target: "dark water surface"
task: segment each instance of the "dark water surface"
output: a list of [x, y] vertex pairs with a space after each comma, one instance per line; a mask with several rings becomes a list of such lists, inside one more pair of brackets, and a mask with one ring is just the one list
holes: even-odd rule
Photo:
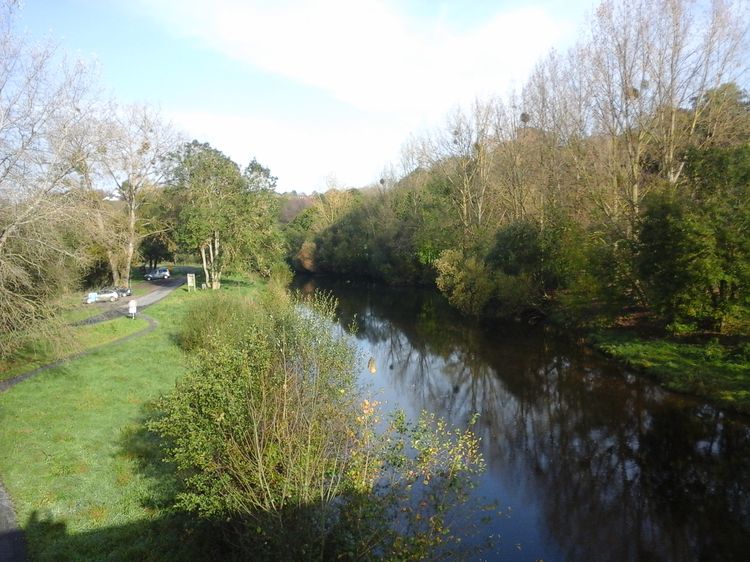
[[322, 288], [339, 298], [341, 325], [357, 324], [356, 338], [365, 358], [373, 357], [378, 371], [373, 375], [363, 366], [361, 377], [388, 409], [402, 408], [413, 419], [424, 409], [462, 428], [476, 411], [481, 416], [475, 430], [480, 436], [487, 467], [477, 493], [499, 504], [492, 521], [482, 532], [499, 543], [482, 557], [488, 559], [535, 561], [629, 561], [750, 560], [750, 427], [747, 419], [724, 413], [693, 399], [671, 394], [557, 335], [550, 328], [511, 324], [484, 326], [458, 317], [434, 291], [339, 283], [319, 279], [298, 281], [303, 292]]

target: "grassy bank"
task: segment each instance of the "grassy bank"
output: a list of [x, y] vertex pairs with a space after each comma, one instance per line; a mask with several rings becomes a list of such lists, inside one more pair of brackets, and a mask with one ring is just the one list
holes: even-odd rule
[[647, 337], [630, 330], [611, 330], [598, 330], [590, 338], [591, 343], [599, 350], [635, 369], [655, 378], [667, 389], [703, 397], [719, 405], [750, 414], [750, 343], [730, 345], [720, 343], [715, 339], [699, 342], [673, 337]]
[[[58, 335], [50, 338], [50, 334], [44, 333], [34, 334], [11, 356], [0, 359], [0, 381], [8, 379], [20, 374], [63, 359], [79, 352], [112, 342], [141, 330], [147, 326], [147, 321], [140, 319], [132, 320], [124, 318], [88, 325], [74, 325], [112, 309], [113, 303], [98, 303], [91, 305], [83, 304], [84, 292], [79, 292], [62, 297], [57, 305], [61, 310], [59, 316], [54, 322]], [[125, 299], [137, 298], [150, 292], [156, 287], [143, 280], [132, 282], [133, 296]], [[127, 301], [122, 299], [117, 305]]]
[[40, 339], [29, 342], [11, 357], [0, 360], [0, 380], [5, 380], [20, 374], [57, 361], [78, 352], [104, 345], [144, 329], [149, 325], [145, 320], [140, 318], [132, 319], [123, 317], [97, 324], [69, 327], [66, 339], [62, 342], [52, 342], [48, 340]]
[[[184, 559], [198, 555], [195, 529], [163, 509], [160, 499], [169, 483], [154, 467], [153, 448], [141, 428], [149, 402], [173, 387], [175, 379], [184, 373], [183, 357], [174, 340], [182, 322], [185, 302], [206, 297], [206, 293], [190, 293], [178, 288], [170, 297], [148, 309], [148, 314], [160, 323], [155, 331], [119, 344], [102, 347], [88, 355], [34, 377], [0, 395], [0, 476], [14, 501], [19, 521], [26, 533], [31, 559], [36, 560], [149, 560]], [[227, 290], [254, 290], [239, 283]]]

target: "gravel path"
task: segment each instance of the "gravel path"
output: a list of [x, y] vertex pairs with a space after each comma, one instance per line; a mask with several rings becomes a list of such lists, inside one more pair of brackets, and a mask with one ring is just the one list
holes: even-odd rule
[[[25, 562], [27, 558], [26, 547], [22, 531], [18, 525], [10, 497], [0, 481], [0, 562]], [[140, 316], [148, 321], [149, 326], [145, 329], [108, 343], [65, 358], [4, 381], [0, 381], [0, 393], [39, 373], [59, 366], [67, 362], [86, 355], [105, 346], [122, 343], [129, 340], [143, 335], [154, 330], [158, 324], [154, 319], [139, 312]], [[139, 311], [161, 300], [167, 296], [175, 289], [186, 282], [183, 276], [166, 280], [153, 281], [156, 289], [136, 299]], [[133, 297], [125, 297], [122, 303], [118, 303], [105, 312], [74, 324], [75, 325], [93, 324], [113, 319], [128, 314], [128, 303]]]

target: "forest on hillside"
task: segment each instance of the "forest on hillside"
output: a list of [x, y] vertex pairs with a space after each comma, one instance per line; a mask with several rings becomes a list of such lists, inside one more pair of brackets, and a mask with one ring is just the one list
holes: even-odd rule
[[714, 3], [705, 10], [689, 2], [630, 0], [623, 2], [605, 1], [598, 7], [576, 45], [564, 53], [553, 51], [540, 61], [522, 88], [505, 97], [476, 102], [471, 108], [457, 108], [437, 131], [407, 140], [399, 172], [389, 171], [377, 184], [365, 189], [333, 189], [313, 197], [288, 198], [286, 206], [306, 207], [285, 225], [288, 259], [298, 271], [367, 277], [395, 284], [436, 284], [454, 306], [471, 315], [510, 316], [544, 313], [552, 306], [563, 316], [576, 322], [644, 309], [671, 331], [748, 332], [750, 273], [750, 101], [745, 86], [747, 63], [747, 16], [730, 3]]

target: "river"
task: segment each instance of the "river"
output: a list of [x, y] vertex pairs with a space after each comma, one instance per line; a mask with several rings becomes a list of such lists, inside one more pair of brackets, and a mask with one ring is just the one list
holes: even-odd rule
[[749, 419], [723, 412], [694, 399], [666, 392], [642, 377], [638, 377], [545, 326], [528, 326], [516, 323], [484, 325], [459, 317], [435, 291], [337, 282], [315, 278], [296, 282], [304, 292], [322, 288], [338, 297], [340, 324], [347, 329], [354, 323], [356, 340], [364, 359], [374, 358], [375, 375], [363, 363], [360, 378], [387, 410], [403, 409], [412, 420], [423, 410], [435, 413], [456, 427], [464, 427], [475, 412], [480, 416], [474, 431], [480, 436], [487, 467], [476, 492], [484, 503], [495, 502], [494, 517], [479, 532], [496, 544], [480, 558], [527, 561], [629, 561], [750, 560], [750, 430]]

